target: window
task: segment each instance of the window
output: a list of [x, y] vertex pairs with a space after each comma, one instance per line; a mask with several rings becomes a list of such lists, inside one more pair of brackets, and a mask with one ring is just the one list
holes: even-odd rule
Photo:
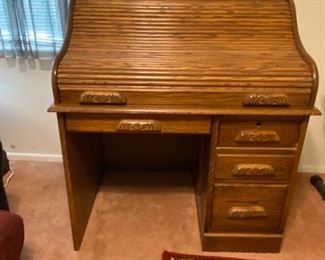
[[64, 40], [67, 18], [68, 0], [0, 0], [0, 56], [15, 58], [29, 58], [52, 59], [58, 53], [62, 46]]

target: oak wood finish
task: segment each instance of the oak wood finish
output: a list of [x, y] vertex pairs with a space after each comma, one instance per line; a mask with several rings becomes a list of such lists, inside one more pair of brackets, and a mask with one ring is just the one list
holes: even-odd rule
[[[205, 139], [209, 137], [209, 135], [200, 135], [194, 134], [188, 135], [152, 133], [150, 134], [140, 134], [109, 133], [103, 135], [103, 141], [105, 148], [105, 166], [108, 171], [164, 171], [168, 172], [175, 171], [182, 171], [193, 172], [194, 166], [198, 164], [198, 151], [201, 144], [201, 138]], [[205, 163], [200, 165], [204, 167]]]
[[214, 181], [209, 176], [211, 169], [209, 168], [213, 165], [210, 165], [210, 157], [212, 153], [211, 150], [214, 150], [215, 138], [212, 137], [216, 135], [217, 130], [216, 126], [217, 125], [213, 123], [211, 127], [211, 135], [203, 139], [199, 148], [199, 166], [196, 173], [197, 174], [195, 190], [198, 217], [199, 227], [201, 235], [205, 232], [206, 226], [206, 222], [210, 215], [210, 204], [209, 202], [211, 194], [209, 182]]
[[[227, 116], [220, 121], [213, 121], [208, 183], [207, 210], [211, 215], [206, 215], [205, 228], [201, 229], [202, 239], [202, 245], [205, 250], [218, 250], [268, 252], [279, 252], [283, 231], [288, 210], [289, 198], [293, 191], [291, 181], [296, 172], [306, 127], [308, 117], [290, 117], [282, 118], [276, 117], [264, 118], [258, 117], [254, 118], [250, 117]], [[284, 123], [294, 124], [298, 126], [295, 130], [297, 135], [296, 139], [297, 145], [293, 146], [275, 147], [265, 144], [261, 146], [257, 143], [252, 145], [248, 144], [241, 146], [219, 146], [223, 137], [220, 132], [226, 126], [238, 123], [244, 127], [248, 127], [272, 124], [278, 126]], [[258, 177], [254, 176], [236, 177], [231, 174], [234, 165], [260, 163], [272, 165], [282, 174], [272, 177]], [[234, 207], [260, 207], [265, 209], [266, 218], [249, 218], [243, 224], [238, 217], [238, 226], [227, 217], [227, 213]], [[215, 194], [216, 186], [226, 190], [230, 188], [228, 192], [220, 191]], [[264, 197], [271, 198], [268, 202], [263, 200], [261, 192], [270, 191], [266, 192]], [[227, 205], [227, 203], [239, 203], [235, 205]], [[272, 217], [267, 217], [270, 209]], [[263, 234], [270, 234], [266, 238]], [[210, 230], [206, 228], [216, 228]], [[252, 248], [255, 243], [256, 248]], [[238, 194], [236, 198], [232, 197]], [[285, 164], [286, 159], [288, 164]]]
[[[127, 1], [77, 0], [75, 4], [73, 18], [70, 23], [72, 28], [68, 50], [57, 67], [59, 87], [88, 85], [94, 87], [100, 87], [104, 85], [127, 86], [134, 88], [175, 88], [190, 85], [196, 88], [203, 86], [212, 88], [228, 86], [228, 87], [251, 86], [255, 88], [276, 87], [286, 87], [313, 88], [313, 79], [309, 66], [297, 51], [295, 32], [292, 28], [292, 11], [287, 1], [283, 0], [264, 1], [265, 3], [258, 5], [252, 0], [234, 4], [231, 0], [206, 3], [198, 1], [152, 1], [144, 0], [135, 2]], [[245, 68], [239, 62], [233, 63], [229, 67], [230, 61], [245, 61]], [[273, 55], [268, 55], [271, 49]]]
[[282, 117], [298, 116], [296, 117], [315, 115], [321, 115], [321, 112], [317, 108], [313, 107], [306, 108], [304, 107], [279, 109], [281, 108], [240, 108], [233, 106], [223, 106], [219, 108], [208, 106], [201, 107], [195, 106], [184, 106], [180, 107], [170, 106], [128, 106], [124, 107], [120, 106], [114, 106], [106, 107], [93, 105], [91, 106], [60, 105], [52, 104], [48, 110], [49, 112], [66, 113], [76, 113], [99, 114], [152, 114], [185, 115], [218, 115], [227, 116], [231, 115], [252, 116], [284, 116]]
[[230, 173], [234, 176], [275, 176], [275, 173], [274, 167], [268, 164], [236, 164]]
[[234, 206], [229, 209], [227, 213], [227, 217], [230, 219], [243, 219], [262, 218], [266, 218], [267, 216], [267, 214], [265, 208], [261, 206]]
[[[150, 89], [138, 89], [134, 90], [129, 87], [121, 87], [111, 86], [109, 91], [105, 92], [103, 88], [95, 88], [90, 86], [86, 86], [82, 89], [78, 86], [71, 86], [61, 89], [61, 101], [63, 104], [78, 105], [80, 102], [80, 97], [84, 95], [84, 93], [92, 93], [91, 96], [104, 96], [111, 95], [112, 91], [122, 96], [125, 103], [127, 99], [127, 105], [150, 105], [193, 106], [233, 106], [235, 105], [240, 106], [244, 105], [245, 106], [253, 105], [251, 100], [246, 100], [252, 95], [250, 94], [256, 92], [256, 88], [246, 87], [238, 87], [228, 88], [222, 87], [214, 89], [203, 87], [198, 88], [200, 89], [185, 87], [174, 89], [159, 89], [159, 91]], [[304, 106], [308, 105], [309, 97], [311, 93], [311, 89], [291, 88], [268, 88], [260, 94], [254, 94], [259, 97], [263, 96], [264, 97], [279, 96], [279, 91], [281, 92], [280, 96], [285, 95], [290, 101], [290, 106], [295, 107]], [[267, 99], [264, 103], [270, 103], [269, 105], [265, 104], [262, 106], [276, 106], [275, 101], [269, 98], [264, 98]], [[201, 103], [203, 99], [205, 103]]]
[[240, 143], [278, 143], [280, 142], [280, 138], [277, 132], [273, 130], [265, 130], [256, 129], [252, 130], [243, 130], [238, 133], [235, 138], [235, 142]]
[[246, 146], [283, 147], [296, 147], [299, 137], [300, 123], [294, 121], [276, 122], [260, 121], [222, 121], [220, 128], [220, 137], [219, 146], [237, 146], [241, 147]]
[[114, 170], [169, 170], [192, 171], [196, 181], [196, 196], [199, 223], [203, 249], [211, 251], [237, 251], [278, 252], [280, 248], [295, 178], [309, 117], [321, 114], [314, 106], [318, 85], [318, 72], [314, 62], [303, 48], [298, 34], [294, 4], [292, 0], [228, 0], [210, 1], [188, 0], [70, 0], [70, 7], [67, 37], [62, 50], [53, 66], [52, 82], [54, 102], [49, 111], [58, 113], [59, 124], [69, 202], [74, 248], [79, 249], [100, 180], [103, 172]]
[[250, 154], [246, 151], [238, 150], [237, 153], [218, 153], [216, 160], [217, 167], [215, 171], [215, 179], [224, 179], [238, 181], [250, 180], [259, 181], [264, 181], [284, 180], [288, 181], [292, 177], [290, 176], [294, 164], [295, 154], [286, 154], [281, 151], [272, 151], [277, 153], [275, 154], [270, 153], [261, 154], [261, 151], [255, 151], [255, 153]]
[[288, 95], [284, 94], [250, 94], [245, 97], [245, 98], [243, 102], [244, 105], [251, 106], [288, 106], [290, 105], [290, 101]]
[[137, 132], [146, 132], [150, 133], [155, 132], [160, 132], [161, 130], [159, 122], [158, 122], [155, 120], [138, 119], [136, 120], [132, 119], [127, 120], [125, 119], [119, 121], [116, 131], [121, 132], [128, 132], [132, 133]]
[[97, 104], [122, 105], [126, 104], [126, 100], [125, 97], [118, 92], [102, 92], [84, 91], [80, 96], [79, 104]]
[[275, 234], [237, 233], [206, 233], [202, 235], [202, 244], [203, 250], [208, 251], [227, 251], [252, 252], [275, 253], [279, 252], [281, 245], [283, 235], [279, 234]]
[[80, 134], [71, 134], [66, 131], [64, 116], [65, 115], [59, 114], [58, 119], [63, 156], [66, 182], [67, 188], [73, 239], [74, 245], [74, 249], [79, 250], [91, 211], [93, 203], [103, 175], [105, 171], [103, 160], [104, 159], [103, 152], [104, 147], [102, 145], [100, 135], [88, 134], [78, 135]]
[[[268, 185], [236, 184], [218, 184], [220, 183], [214, 185], [211, 223], [208, 224], [209, 228], [208, 229], [209, 232], [240, 232], [279, 233], [286, 195], [287, 190], [287, 186], [278, 185], [272, 184]], [[235, 216], [239, 214], [239, 218]]]
[[92, 132], [146, 132], [177, 133], [182, 134], [187, 133], [206, 134], [210, 133], [210, 117], [206, 116], [205, 117], [191, 116], [175, 116], [173, 117], [160, 115], [160, 116], [130, 115], [126, 116], [112, 115], [96, 115], [90, 116], [86, 114], [69, 114], [66, 119], [67, 131]]
[[304, 121], [301, 122], [300, 129], [300, 133], [299, 140], [297, 148], [296, 156], [295, 158], [294, 165], [291, 177], [291, 187], [288, 192], [288, 195], [286, 199], [286, 206], [283, 213], [281, 229], [284, 229], [290, 205], [291, 198], [294, 191], [293, 187], [295, 184], [295, 175], [298, 174], [297, 169], [298, 171], [299, 162], [302, 150], [305, 137], [309, 120], [309, 117], [305, 117]]

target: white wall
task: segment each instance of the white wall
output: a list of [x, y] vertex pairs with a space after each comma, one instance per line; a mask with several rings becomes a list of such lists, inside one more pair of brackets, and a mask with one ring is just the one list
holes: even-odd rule
[[47, 62], [39, 63], [38, 61], [26, 60], [21, 61], [0, 59], [0, 136], [7, 151], [11, 153], [20, 153], [20, 156], [25, 153], [40, 154], [42, 155], [47, 154], [56, 155], [61, 153], [60, 148], [58, 130], [56, 122], [56, 116], [52, 113], [48, 113], [47, 109], [53, 101], [50, 82], [51, 78], [51, 63]]
[[[26, 61], [22, 63], [0, 59], [0, 135], [8, 152], [26, 156], [30, 154], [37, 154], [36, 158], [43, 158], [39, 155], [45, 155], [46, 159], [50, 155], [55, 155], [60, 154], [60, 146], [55, 115], [46, 112], [47, 108], [52, 102], [52, 97], [50, 81], [51, 72], [49, 63], [45, 63], [40, 66], [39, 62]], [[303, 42], [307, 50], [316, 61], [320, 72], [320, 86], [316, 104], [322, 111], [325, 111], [325, 86], [324, 82], [325, 76], [325, 27], [325, 0], [295, 0], [296, 4], [300, 34]], [[300, 171], [306, 171], [325, 172], [325, 118], [324, 115], [320, 117], [312, 117], [307, 134], [300, 167]], [[56, 156], [49, 157], [56, 160]]]
[[[319, 70], [320, 78], [318, 94], [316, 102], [316, 106], [325, 114], [325, 86], [324, 82], [325, 78], [324, 64], [325, 60], [325, 0], [295, 0], [297, 12], [299, 30], [302, 41], [306, 49], [316, 62]], [[313, 117], [311, 118], [307, 133], [304, 147], [300, 164], [300, 170], [308, 172], [325, 172], [325, 116], [323, 115], [320, 117]]]

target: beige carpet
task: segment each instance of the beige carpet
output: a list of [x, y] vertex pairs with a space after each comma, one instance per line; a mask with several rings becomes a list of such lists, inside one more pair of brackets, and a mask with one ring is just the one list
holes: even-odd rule
[[[58, 163], [32, 162], [17, 161], [11, 164], [16, 173], [7, 190], [8, 196], [12, 211], [16, 212], [24, 218], [26, 237], [22, 260], [68, 260], [72, 259], [91, 260], [159, 260], [163, 250], [168, 250], [186, 253], [201, 254], [201, 251], [194, 198], [190, 177], [186, 174], [138, 174], [118, 175], [114, 174], [106, 176], [104, 183], [97, 197], [80, 252], [73, 251], [62, 165]], [[296, 190], [289, 216], [284, 243], [280, 254], [228, 253], [211, 253], [207, 255], [231, 256], [252, 259], [325, 259], [325, 203], [309, 184], [309, 174], [300, 174], [297, 183]]]

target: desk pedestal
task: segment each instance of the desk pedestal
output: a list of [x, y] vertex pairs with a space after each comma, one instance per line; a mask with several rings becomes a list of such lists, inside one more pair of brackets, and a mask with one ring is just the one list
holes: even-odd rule
[[111, 171], [188, 171], [193, 174], [203, 251], [234, 251], [279, 252], [281, 244], [292, 191], [292, 184], [297, 168], [309, 116], [248, 116], [166, 115], [134, 114], [130, 115], [116, 114], [112, 115], [106, 114], [58, 113], [58, 118], [64, 162], [74, 246], [77, 251], [81, 244], [96, 194], [104, 174]]

